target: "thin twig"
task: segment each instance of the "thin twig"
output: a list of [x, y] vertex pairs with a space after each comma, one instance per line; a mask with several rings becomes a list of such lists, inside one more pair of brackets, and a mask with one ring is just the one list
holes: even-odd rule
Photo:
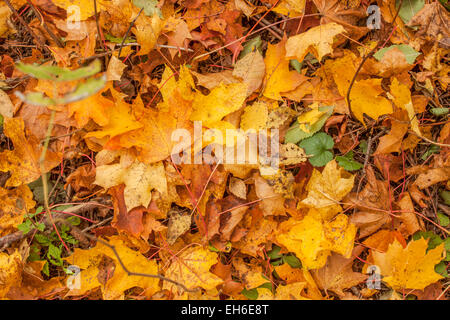
[[5, 2], [9, 8], [21, 23], [33, 37], [42, 49], [46, 50], [49, 53], [51, 53], [49, 49], [46, 46], [41, 40], [28, 25], [26, 22], [12, 5], [10, 1], [11, 0], [5, 0]]
[[56, 36], [50, 29], [39, 11], [30, 0], [26, 0], [28, 4], [36, 15], [40, 22], [40, 23], [51, 37], [56, 43], [58, 46], [58, 47], [62, 48], [65, 46], [64, 45], [59, 37]]
[[126, 32], [120, 45], [120, 48], [118, 54], [119, 59], [125, 42], [134, 24], [139, 17], [142, 12], [144, 8], [145, 7], [142, 7], [136, 16], [130, 24]]

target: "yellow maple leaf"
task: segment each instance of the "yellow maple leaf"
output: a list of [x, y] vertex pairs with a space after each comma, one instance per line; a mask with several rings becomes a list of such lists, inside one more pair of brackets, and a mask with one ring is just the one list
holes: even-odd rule
[[4, 252], [0, 252], [0, 298], [3, 298], [7, 294], [11, 287], [16, 285], [20, 285], [22, 278], [22, 258], [19, 252], [16, 250], [13, 254], [9, 255]]
[[[73, 8], [79, 9], [71, 12], [75, 12], [79, 11], [80, 16], [79, 17], [80, 21], [85, 20], [94, 15], [95, 13], [94, 2], [89, 0], [53, 0], [53, 4], [68, 11]], [[102, 0], [98, 0], [97, 2], [97, 6], [99, 6]], [[99, 10], [99, 7], [96, 9]]]
[[317, 103], [313, 103], [313, 104], [309, 106], [312, 110], [302, 113], [297, 119], [300, 125], [300, 129], [305, 132], [309, 133], [310, 132], [310, 128], [319, 121], [320, 121], [323, 115], [327, 113], [327, 110], [323, 109], [319, 111], [319, 104]]
[[[140, 276], [131, 276], [126, 273], [120, 265], [119, 261], [113, 251], [102, 243], [98, 242], [96, 247], [86, 250], [75, 248], [74, 253], [70, 256], [63, 259], [73, 265], [77, 265], [82, 269], [80, 273], [80, 287], [71, 288], [67, 295], [81, 295], [100, 286], [102, 290], [104, 299], [118, 299], [122, 297], [124, 291], [134, 287], [139, 287], [145, 289], [145, 296], [150, 297], [159, 290], [159, 279], [150, 277]], [[117, 235], [110, 238], [109, 243], [114, 246], [120, 258], [130, 272], [150, 274], [154, 275], [158, 274], [158, 268], [157, 263], [153, 260], [149, 260], [140, 253], [129, 248], [126, 245]], [[106, 279], [104, 284], [99, 281], [101, 272], [106, 273], [103, 269], [102, 260], [105, 255], [112, 259], [115, 265], [114, 271], [112, 277]]]
[[137, 41], [141, 46], [140, 50], [138, 51], [137, 55], [145, 55], [149, 53], [155, 47], [157, 40], [163, 29], [164, 21], [156, 14], [151, 17], [141, 14], [138, 18], [135, 23], [135, 27], [132, 29]]
[[279, 232], [276, 238], [278, 242], [287, 248], [290, 252], [294, 252], [301, 261], [304, 268], [309, 269], [316, 269], [324, 266], [331, 250], [343, 254], [348, 255], [351, 251], [353, 247], [354, 238], [356, 234], [356, 227], [352, 224], [348, 222], [348, 217], [342, 214], [330, 223], [324, 224], [320, 217], [318, 217], [310, 212], [300, 221], [293, 219], [284, 222], [280, 225]]
[[[192, 123], [189, 119], [193, 102], [183, 98], [177, 89], [171, 97], [166, 105], [169, 109], [157, 111], [152, 108], [143, 108], [139, 121], [143, 124], [143, 128], [131, 131], [111, 139], [108, 143], [112, 148], [118, 149], [121, 147], [127, 148], [136, 147], [139, 151], [138, 156], [138, 160], [145, 163], [151, 163], [163, 160], [170, 156], [174, 150], [174, 145], [179, 145], [179, 141], [173, 141], [172, 135], [176, 129], [186, 129], [190, 134], [192, 130]], [[183, 150], [191, 145], [191, 141], [187, 141], [185, 145], [181, 146]]]
[[304, 11], [306, 0], [283, 0], [279, 2], [279, 3], [273, 10], [273, 11], [286, 16], [290, 17], [294, 17], [298, 16]]
[[335, 36], [346, 31], [342, 25], [333, 22], [326, 24], [317, 26], [312, 28], [305, 32], [289, 38], [286, 43], [286, 58], [291, 59], [296, 59], [301, 62], [308, 53], [312, 53], [320, 62], [325, 55], [332, 53], [333, 49], [332, 46]]
[[22, 185], [16, 188], [8, 190], [0, 187], [0, 236], [3, 236], [15, 230], [16, 227], [23, 222], [24, 217], [35, 205], [35, 201], [33, 201], [33, 194], [27, 185]]
[[210, 127], [214, 123], [219, 121], [227, 115], [241, 108], [247, 96], [247, 85], [240, 83], [226, 85], [222, 84], [212, 90], [209, 95], [204, 95], [200, 93], [196, 93], [193, 103], [193, 110], [189, 120], [193, 121], [202, 121], [204, 126]]
[[442, 276], [435, 272], [435, 266], [445, 257], [444, 242], [435, 248], [427, 251], [428, 245], [428, 241], [423, 238], [418, 239], [420, 240], [410, 241], [405, 249], [396, 238], [389, 246], [387, 252], [371, 251], [374, 263], [380, 267], [381, 273], [384, 276], [383, 281], [395, 290], [410, 289], [415, 289], [422, 290], [427, 286], [443, 278]]
[[285, 285], [281, 285], [277, 287], [276, 292], [274, 299], [277, 300], [310, 300], [310, 299], [303, 296], [303, 290], [305, 289], [306, 283], [307, 282], [295, 282], [297, 283], [293, 283]]
[[20, 118], [5, 118], [3, 127], [5, 135], [10, 138], [14, 146], [14, 150], [6, 150], [0, 153], [0, 171], [5, 172], [9, 171], [12, 175], [6, 182], [6, 187], [15, 187], [23, 184], [27, 184], [36, 180], [43, 174], [49, 171], [60, 163], [60, 157], [55, 153], [47, 150], [44, 166], [45, 172], [41, 172], [40, 167], [40, 158], [42, 149], [37, 138], [30, 134], [25, 132], [24, 121]]
[[[100, 139], [108, 136], [111, 138], [125, 133], [134, 130], [141, 128], [143, 125], [137, 121], [131, 111], [132, 107], [117, 96], [116, 102], [111, 105], [107, 110], [108, 120], [106, 124], [101, 124], [102, 128], [98, 131], [94, 131], [88, 132], [85, 136], [85, 138], [94, 137]], [[90, 108], [94, 108], [97, 106], [90, 106]]]
[[322, 172], [314, 169], [306, 188], [308, 192], [307, 197], [301, 201], [302, 204], [312, 208], [316, 209], [319, 214], [322, 218], [327, 220], [332, 218], [336, 214], [342, 211], [342, 209], [338, 202], [344, 198], [349, 193], [353, 187], [354, 181], [354, 176], [347, 172], [337, 164], [334, 159], [327, 164]]
[[244, 112], [241, 117], [240, 128], [245, 131], [251, 129], [258, 130], [265, 129], [267, 124], [268, 118], [268, 104], [262, 101], [259, 101], [249, 106], [245, 107]]
[[150, 164], [146, 164], [135, 160], [131, 165], [127, 166], [126, 164], [122, 163], [98, 166], [96, 169], [96, 179], [94, 183], [103, 187], [108, 188], [124, 183], [125, 185], [124, 193], [125, 203], [128, 210], [130, 210], [141, 205], [147, 208], [152, 198], [151, 191], [154, 189], [158, 190], [162, 195], [167, 194], [167, 183], [164, 166], [161, 162]]
[[283, 39], [280, 43], [273, 45], [269, 43], [265, 59], [266, 70], [264, 94], [265, 97], [276, 100], [282, 100], [282, 93], [288, 92], [296, 89], [299, 85], [307, 80], [307, 78], [296, 71], [289, 70], [289, 60], [285, 60], [286, 52], [285, 44], [287, 39]]
[[114, 102], [106, 98], [101, 94], [109, 88], [108, 84], [104, 89], [91, 96], [90, 96], [85, 99], [71, 103], [67, 105], [70, 116], [74, 115], [75, 120], [80, 128], [86, 125], [90, 119], [96, 122], [98, 125], [103, 126], [107, 125], [109, 120], [108, 111], [114, 106]]
[[393, 99], [392, 99], [394, 103], [398, 108], [403, 109], [407, 111], [411, 127], [414, 132], [421, 136], [421, 133], [419, 127], [419, 122], [414, 109], [411, 97], [411, 93], [409, 89], [406, 85], [400, 83], [397, 78], [394, 77], [391, 84], [390, 88]]
[[[209, 271], [212, 266], [218, 262], [218, 254], [200, 246], [194, 246], [183, 251], [178, 257], [174, 258], [165, 273], [165, 276], [169, 278], [185, 285], [189, 289], [195, 289], [200, 287], [206, 290], [211, 290], [224, 281]], [[162, 288], [170, 290], [179, 289], [173, 283], [165, 282]]]
[[357, 119], [365, 125], [363, 114], [366, 114], [370, 117], [376, 120], [379, 116], [392, 113], [393, 109], [390, 101], [379, 95], [385, 91], [381, 87], [381, 83], [382, 79], [371, 78], [371, 79], [356, 81], [353, 86], [350, 94], [351, 108], [353, 113]]

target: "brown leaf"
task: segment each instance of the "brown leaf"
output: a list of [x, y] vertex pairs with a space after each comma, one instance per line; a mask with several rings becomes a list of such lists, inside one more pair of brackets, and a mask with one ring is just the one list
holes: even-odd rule
[[348, 197], [348, 201], [355, 204], [358, 211], [351, 215], [350, 221], [359, 227], [361, 238], [371, 234], [378, 230], [383, 225], [391, 221], [391, 219], [387, 211], [389, 211], [389, 198], [390, 200], [388, 189], [386, 183], [376, 179], [372, 167], [367, 167], [367, 184], [363, 190], [358, 194], [352, 194]]
[[318, 286], [326, 292], [329, 290], [334, 292], [342, 297], [345, 295], [344, 290], [357, 285], [365, 280], [368, 276], [357, 272], [353, 272], [352, 267], [353, 261], [357, 255], [361, 254], [364, 248], [362, 246], [354, 247], [352, 254], [352, 258], [347, 259], [338, 254], [334, 253], [329, 257], [325, 266], [312, 272], [313, 276], [316, 281]]

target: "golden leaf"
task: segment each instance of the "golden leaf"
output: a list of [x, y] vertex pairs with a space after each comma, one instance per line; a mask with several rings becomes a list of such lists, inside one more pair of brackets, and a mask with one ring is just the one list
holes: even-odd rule
[[427, 251], [428, 245], [428, 241], [423, 238], [418, 239], [420, 240], [410, 241], [405, 249], [395, 238], [393, 243], [389, 245], [387, 252], [372, 251], [374, 263], [380, 267], [381, 273], [384, 276], [383, 281], [395, 290], [412, 289], [418, 289], [422, 290], [427, 286], [443, 278], [442, 276], [435, 272], [435, 266], [445, 257], [444, 242], [435, 248]]
[[332, 46], [335, 36], [346, 31], [343, 26], [333, 22], [332, 22], [327, 24], [317, 26], [312, 28], [305, 32], [289, 38], [286, 43], [286, 58], [293, 59], [297, 59], [300, 63], [308, 53], [312, 53], [320, 62], [325, 55], [332, 53], [333, 49]]
[[10, 171], [11, 176], [6, 182], [6, 187], [15, 187], [23, 184], [27, 184], [36, 180], [44, 173], [49, 171], [60, 163], [60, 159], [56, 153], [47, 150], [44, 165], [45, 172], [41, 172], [39, 163], [42, 147], [40, 147], [36, 137], [25, 133], [24, 128], [24, 121], [20, 118], [5, 118], [3, 127], [5, 135], [10, 138], [14, 146], [14, 150], [5, 150], [0, 155], [0, 171], [5, 172]]
[[[165, 272], [165, 276], [183, 284], [189, 289], [194, 289], [200, 287], [206, 290], [213, 289], [224, 281], [209, 271], [212, 266], [218, 262], [218, 257], [217, 253], [212, 252], [199, 246], [195, 246], [187, 249], [173, 259], [169, 267]], [[164, 289], [173, 290], [178, 288], [171, 283], [165, 282], [163, 286]]]

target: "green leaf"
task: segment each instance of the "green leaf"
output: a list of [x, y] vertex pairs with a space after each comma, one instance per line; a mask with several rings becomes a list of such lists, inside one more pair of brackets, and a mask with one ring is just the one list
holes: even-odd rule
[[146, 16], [153, 16], [156, 12], [161, 19], [163, 18], [161, 10], [157, 7], [159, 1], [155, 0], [133, 0], [133, 4], [137, 7], [141, 9], [145, 9], [143, 11]]
[[440, 262], [440, 263], [435, 266], [435, 271], [439, 274], [440, 274], [444, 277], [449, 277], [447, 270], [447, 266], [445, 262], [443, 261]]
[[[105, 36], [106, 40], [107, 40], [114, 43], [121, 44], [123, 42], [123, 38], [118, 38], [113, 36], [109, 34], [106, 34]], [[127, 37], [127, 38], [124, 43], [127, 44], [127, 43], [131, 43], [137, 41], [133, 38]]]
[[303, 66], [303, 62], [299, 62], [298, 60], [294, 59], [292, 60], [290, 60], [290, 66], [294, 69], [299, 73], [301, 73], [301, 70]]
[[288, 254], [284, 256], [283, 257], [284, 262], [288, 264], [293, 268], [302, 268], [302, 265], [300, 260], [293, 254]]
[[328, 118], [332, 115], [335, 106], [324, 106], [320, 107], [318, 111], [327, 112], [321, 116], [319, 120], [309, 127], [309, 132], [303, 131], [300, 127], [300, 123], [297, 121], [290, 127], [286, 133], [285, 138], [285, 143], [292, 143], [297, 144], [304, 139], [312, 136], [322, 128]]
[[245, 289], [241, 291], [242, 296], [243, 295], [250, 300], [256, 300], [258, 297], [258, 292], [256, 288], [253, 289], [249, 290], [247, 290]]
[[39, 253], [40, 251], [37, 245], [34, 244], [30, 246], [30, 252], [28, 258], [29, 261], [37, 261], [41, 259]]
[[278, 259], [282, 257], [282, 253], [281, 255], [280, 252], [281, 248], [278, 246], [277, 245], [273, 245], [272, 250], [268, 251], [267, 254], [270, 259]]
[[362, 153], [366, 154], [368, 149], [368, 144], [366, 140], [362, 140], [359, 145], [359, 147]]
[[17, 228], [18, 230], [22, 231], [23, 234], [26, 234], [31, 231], [32, 227], [32, 222], [29, 220], [25, 220], [22, 224], [18, 225]]
[[440, 197], [445, 201], [443, 202], [447, 205], [450, 205], [450, 191], [444, 190], [443, 189], [440, 193]]
[[101, 90], [105, 86], [106, 82], [106, 77], [104, 74], [102, 77], [96, 78], [89, 78], [86, 82], [79, 84], [73, 92], [68, 94], [63, 97], [53, 99], [45, 96], [40, 92], [35, 92], [29, 93], [25, 95], [23, 93], [16, 91], [15, 93], [18, 98], [26, 103], [31, 105], [42, 106], [46, 106], [63, 105], [85, 99]]
[[88, 66], [73, 70], [62, 68], [55, 66], [44, 65], [26, 64], [20, 63], [16, 64], [17, 69], [24, 73], [28, 74], [38, 79], [50, 80], [57, 81], [72, 81], [87, 78], [96, 74], [101, 71], [101, 65], [100, 60], [96, 60]]
[[414, 240], [418, 240], [421, 238], [428, 239], [428, 250], [434, 249], [435, 248], [443, 242], [444, 242], [441, 237], [431, 231], [427, 231], [425, 232], [421, 231], [414, 233], [413, 238]]
[[336, 160], [341, 167], [348, 171], [353, 171], [361, 169], [363, 166], [362, 164], [354, 160], [353, 157], [354, 156], [352, 151], [349, 151], [348, 153], [343, 156], [336, 156]]
[[392, 45], [388, 47], [381, 49], [374, 54], [373, 57], [380, 61], [382, 60], [384, 55], [389, 51], [395, 48], [399, 49], [404, 55], [406, 60], [409, 64], [414, 64], [415, 60], [420, 54], [420, 53], [414, 50], [414, 49], [407, 45], [403, 44], [399, 45]]
[[42, 271], [45, 275], [49, 276], [49, 264], [47, 260], [43, 267]]
[[449, 108], [432, 108], [430, 111], [436, 116], [442, 116], [448, 114], [450, 110]]
[[35, 239], [42, 245], [44, 246], [48, 246], [52, 244], [51, 243], [50, 239], [46, 236], [42, 234], [39, 234], [39, 233], [35, 235]]
[[441, 226], [446, 227], [450, 224], [450, 218], [446, 215], [441, 212], [437, 212], [437, 217]]
[[243, 49], [241, 52], [239, 56], [239, 59], [241, 59], [247, 55], [247, 54], [257, 50], [261, 52], [261, 48], [262, 42], [260, 35], [256, 37], [251, 39], [247, 41], [245, 45], [244, 44]]
[[42, 232], [45, 230], [45, 224], [43, 223], [36, 223], [36, 229]]
[[424, 161], [433, 154], [436, 153], [438, 153], [440, 151], [440, 147], [436, 145], [432, 145], [421, 157], [422, 160]]
[[401, 2], [401, 4], [402, 4], [398, 14], [405, 24], [406, 24], [423, 8], [425, 4], [425, 0], [396, 0], [396, 8], [397, 10]]
[[81, 219], [80, 218], [76, 216], [73, 216], [68, 218], [65, 220], [74, 226], [76, 226], [80, 224], [81, 223]]
[[[268, 283], [265, 283], [259, 286], [258, 288], [265, 288], [271, 291], [273, 291], [273, 286], [271, 282], [266, 282]], [[264, 275], [262, 276], [266, 278]]]
[[333, 155], [332, 151], [328, 151], [334, 147], [334, 142], [332, 137], [323, 132], [321, 132], [316, 134], [311, 137], [307, 138], [298, 145], [305, 150], [306, 154], [312, 156], [308, 159], [311, 164], [316, 167], [320, 167], [325, 165], [333, 159]]

